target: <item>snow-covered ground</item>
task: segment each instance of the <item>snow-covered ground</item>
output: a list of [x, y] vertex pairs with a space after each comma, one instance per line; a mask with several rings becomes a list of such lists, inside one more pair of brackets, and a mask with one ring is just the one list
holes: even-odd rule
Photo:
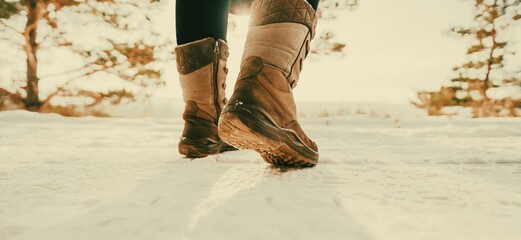
[[180, 118], [66, 118], [52, 114], [38, 114], [21, 111], [0, 112], [0, 240], [21, 239], [230, 239], [410, 239], [521, 239], [521, 121], [517, 119], [488, 119], [392, 117], [347, 114], [343, 116], [317, 118], [313, 113], [301, 118], [303, 126], [320, 146], [320, 162], [315, 168], [299, 170], [281, 170], [270, 167], [254, 152], [244, 151], [227, 153], [191, 161], [177, 154], [177, 142], [182, 126]]

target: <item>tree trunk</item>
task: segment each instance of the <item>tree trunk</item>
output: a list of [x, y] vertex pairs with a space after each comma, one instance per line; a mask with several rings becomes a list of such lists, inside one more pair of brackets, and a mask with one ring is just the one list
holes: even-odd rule
[[494, 53], [498, 46], [497, 41], [496, 21], [499, 16], [498, 9], [497, 0], [495, 0], [492, 6], [492, 10], [488, 13], [492, 15], [491, 18], [492, 29], [490, 35], [492, 39], [492, 45], [489, 52], [487, 67], [485, 79], [481, 89], [481, 93], [483, 98], [480, 108], [480, 112], [479, 117], [490, 117], [495, 116], [495, 105], [492, 101], [487, 94], [488, 89], [492, 87], [492, 83], [490, 80], [490, 75], [493, 69], [492, 68], [494, 57]]
[[38, 94], [38, 80], [37, 68], [38, 64], [37, 55], [38, 46], [36, 42], [37, 30], [37, 26], [41, 16], [42, 7], [41, 6], [42, 4], [37, 0], [28, 0], [27, 3], [27, 21], [26, 26], [24, 31], [25, 43], [24, 47], [27, 58], [27, 85], [26, 89], [27, 95], [25, 101], [26, 108], [29, 110], [38, 110], [41, 104]]

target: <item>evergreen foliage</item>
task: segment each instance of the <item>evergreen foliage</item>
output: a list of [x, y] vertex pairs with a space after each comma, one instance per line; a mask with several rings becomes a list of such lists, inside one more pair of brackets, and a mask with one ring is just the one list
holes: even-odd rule
[[474, 0], [475, 13], [472, 26], [466, 27], [453, 27], [449, 31], [459, 37], [471, 39], [472, 43], [466, 51], [468, 61], [453, 68], [455, 75], [448, 86], [442, 86], [440, 90], [431, 92], [425, 91], [418, 92], [417, 99], [413, 104], [420, 108], [426, 109], [429, 115], [442, 115], [445, 107], [459, 106], [472, 108], [472, 117], [513, 117], [519, 115], [518, 110], [521, 106], [521, 79], [519, 75], [520, 71], [508, 72], [505, 67], [508, 63], [507, 59], [509, 55], [517, 54], [512, 49], [513, 39], [506, 34], [519, 26], [518, 22], [521, 18], [521, 0]]
[[[155, 33], [151, 27], [151, 18], [145, 10], [157, 9], [160, 4], [158, 0], [141, 1], [137, 0], [21, 0], [8, 1], [0, 0], [0, 41], [7, 41], [20, 51], [19, 57], [26, 61], [26, 77], [13, 83], [14, 89], [0, 89], [0, 109], [22, 108], [34, 111], [46, 112], [61, 108], [53, 105], [52, 99], [72, 97], [84, 99], [84, 103], [75, 107], [74, 113], [83, 115], [98, 112], [95, 108], [105, 104], [117, 104], [123, 101], [133, 101], [142, 96], [146, 97], [145, 89], [164, 84], [161, 78], [161, 69], [153, 63], [159, 60], [157, 56], [160, 49], [170, 45], [169, 40], [161, 40], [158, 33]], [[67, 49], [84, 60], [84, 64], [76, 69], [66, 69], [62, 72], [41, 77], [38, 71], [40, 69], [39, 56], [43, 52], [57, 49]], [[98, 73], [104, 73], [103, 77], [112, 79], [116, 78], [124, 82], [120, 88], [106, 91], [81, 88], [76, 83]], [[53, 82], [48, 80], [64, 76], [73, 76], [70, 80], [62, 81], [51, 93], [44, 96], [39, 92], [41, 85]], [[94, 34], [101, 46], [90, 46], [79, 41], [83, 37], [92, 37]], [[52, 59], [58, 63], [68, 61], [70, 59]], [[13, 59], [9, 61], [18, 61], [22, 59]], [[59, 112], [65, 115], [70, 114]]]

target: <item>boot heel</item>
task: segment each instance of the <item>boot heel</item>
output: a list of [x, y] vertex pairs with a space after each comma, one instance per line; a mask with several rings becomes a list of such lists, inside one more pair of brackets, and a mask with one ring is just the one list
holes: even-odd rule
[[288, 145], [282, 137], [275, 137], [271, 134], [267, 134], [268, 128], [265, 123], [259, 123], [257, 119], [250, 119], [235, 112], [228, 111], [222, 114], [219, 121], [218, 130], [219, 135], [223, 141], [239, 149], [244, 149], [253, 150], [259, 153], [264, 160], [268, 163], [278, 167], [312, 167], [316, 165], [318, 161], [318, 156], [316, 159], [303, 156], [302, 154], [297, 152]]

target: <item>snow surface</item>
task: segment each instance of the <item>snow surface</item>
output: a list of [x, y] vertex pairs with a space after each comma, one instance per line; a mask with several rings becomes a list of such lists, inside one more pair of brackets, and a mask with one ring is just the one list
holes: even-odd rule
[[488, 119], [393, 117], [348, 114], [344, 116], [301, 117], [302, 125], [320, 147], [320, 162], [315, 168], [299, 170], [282, 170], [269, 167], [255, 152], [245, 151], [232, 152], [191, 161], [177, 154], [177, 143], [183, 124], [179, 117], [159, 118], [66, 118], [53, 114], [39, 114], [20, 111], [0, 112], [0, 239], [240, 239], [521, 239], [521, 121], [517, 119]]

